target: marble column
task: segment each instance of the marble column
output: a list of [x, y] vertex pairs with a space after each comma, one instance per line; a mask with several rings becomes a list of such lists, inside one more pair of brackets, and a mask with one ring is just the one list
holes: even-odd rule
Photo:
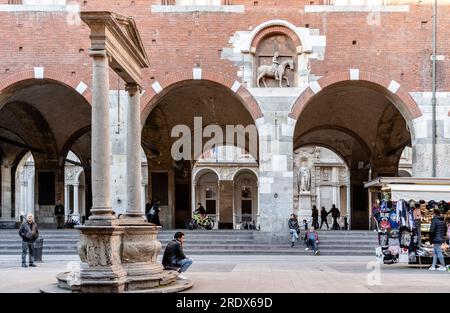
[[79, 206], [79, 184], [75, 184], [73, 185], [74, 191], [74, 201], [72, 218], [76, 219], [74, 220], [78, 220], [80, 219]]
[[12, 201], [11, 174], [11, 168], [6, 166], [1, 166], [1, 200], [2, 220], [11, 220]]
[[111, 148], [109, 128], [109, 70], [108, 57], [105, 50], [98, 51], [90, 51], [93, 58], [92, 108], [92, 139], [91, 143], [92, 151], [92, 162], [91, 166], [92, 174], [92, 204], [91, 215], [88, 220], [98, 224], [108, 223], [115, 218], [111, 204], [110, 187], [110, 160]]
[[141, 163], [140, 152], [141, 148], [140, 115], [140, 87], [136, 84], [127, 84], [126, 89], [129, 96], [129, 103], [127, 107], [127, 142], [126, 146], [127, 154], [127, 205], [125, 214], [126, 218], [134, 218], [142, 220], [144, 219], [144, 212], [141, 207]]
[[70, 186], [67, 184], [65, 184], [64, 202], [65, 214], [66, 216], [69, 215], [70, 211], [70, 195], [69, 190]]
[[145, 191], [146, 185], [145, 183], [141, 183], [141, 209], [144, 213], [145, 211], [146, 202]]

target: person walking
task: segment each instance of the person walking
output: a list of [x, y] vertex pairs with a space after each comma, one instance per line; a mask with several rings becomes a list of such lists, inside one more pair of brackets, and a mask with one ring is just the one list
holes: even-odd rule
[[291, 214], [289, 219], [288, 222], [289, 231], [291, 236], [291, 247], [294, 247], [294, 243], [299, 239], [300, 230], [300, 226], [299, 225], [298, 220], [295, 214]]
[[28, 267], [26, 263], [26, 259], [27, 253], [29, 256], [29, 267], [37, 267], [34, 263], [34, 244], [35, 240], [40, 236], [38, 231], [37, 224], [35, 223], [33, 214], [29, 213], [27, 216], [26, 220], [23, 221], [19, 230], [19, 234], [22, 239], [22, 267]]
[[317, 255], [319, 252], [318, 246], [319, 244], [319, 239], [318, 234], [315, 230], [314, 227], [311, 226], [309, 230], [305, 235], [305, 239], [304, 239], [307, 246], [304, 251], [308, 251], [311, 247], [313, 250], [315, 255]]
[[57, 205], [55, 205], [54, 212], [57, 222], [57, 229], [61, 229], [64, 228], [64, 222], [65, 212], [64, 207], [62, 204], [61, 200], [58, 200]]
[[183, 251], [183, 246], [185, 239], [184, 233], [180, 232], [176, 232], [172, 241], [168, 243], [165, 249], [162, 261], [162, 264], [166, 270], [176, 270], [180, 273], [177, 278], [180, 279], [189, 279], [186, 277], [182, 273], [186, 272], [189, 267], [193, 264], [193, 260], [186, 257]]
[[320, 214], [321, 218], [320, 230], [325, 222], [326, 225], [327, 227], [327, 231], [329, 229], [329, 225], [327, 221], [328, 212], [326, 211], [325, 207], [322, 207], [321, 210]]
[[319, 212], [316, 206], [317, 205], [313, 205], [312, 212], [312, 226], [316, 229], [320, 228], [319, 227], [318, 219], [319, 217]]
[[[431, 267], [430, 266], [429, 270], [447, 271], [442, 251], [441, 246], [445, 241], [445, 237], [447, 229], [447, 227], [443, 217], [438, 209], [434, 209], [433, 214], [433, 218], [430, 227], [430, 240], [433, 244], [434, 247], [433, 252], [433, 259]], [[436, 269], [437, 259], [439, 259], [441, 266]]]
[[332, 229], [335, 230], [339, 230], [341, 229], [337, 220], [339, 217], [340, 219], [340, 212], [338, 208], [336, 208], [335, 204], [333, 204], [331, 209], [329, 213], [332, 217], [333, 218], [333, 222]]
[[160, 212], [159, 205], [160, 202], [158, 198], [155, 198], [155, 199], [151, 208], [149, 212], [150, 219], [150, 223], [152, 223], [158, 226], [162, 226], [161, 221], [160, 223], [159, 212]]

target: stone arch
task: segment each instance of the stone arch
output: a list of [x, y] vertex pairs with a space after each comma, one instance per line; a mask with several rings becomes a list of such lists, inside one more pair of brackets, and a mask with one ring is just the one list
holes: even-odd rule
[[221, 178], [218, 171], [211, 167], [202, 167], [195, 172], [192, 179], [193, 183], [197, 183], [199, 178], [203, 175], [209, 173], [214, 173], [217, 177], [218, 181]]
[[256, 180], [256, 184], [258, 185], [258, 176], [259, 174], [256, 169], [248, 167], [242, 167], [235, 171], [232, 176], [232, 180], [234, 181], [238, 175], [246, 173], [250, 173], [254, 175]]
[[285, 35], [289, 37], [294, 43], [297, 48], [297, 52], [300, 53], [302, 50], [302, 43], [304, 46], [304, 39], [298, 31], [296, 26], [284, 20], [271, 20], [263, 23], [257, 26], [252, 32], [249, 39], [249, 44], [247, 48], [248, 52], [254, 53], [259, 42], [265, 37], [270, 34], [280, 33]]
[[[9, 90], [21, 83], [31, 80], [49, 80], [66, 86], [76, 91], [91, 105], [92, 103], [92, 94], [91, 89], [88, 85], [87, 78], [91, 76], [87, 74], [83, 75], [69, 75], [59, 70], [45, 67], [38, 71], [37, 68], [26, 70], [10, 74], [0, 81], [0, 93], [7, 95]], [[85, 78], [84, 82], [82, 78]]]
[[[180, 84], [187, 81], [195, 80], [193, 71], [180, 71], [182, 72], [172, 73], [164, 77], [159, 81], [155, 81], [152, 86], [142, 95], [141, 104], [141, 125], [144, 125], [146, 120], [154, 108], [161, 99]], [[201, 79], [215, 83], [231, 90], [245, 107], [253, 119], [255, 121], [264, 116], [257, 102], [245, 86], [241, 85], [239, 82], [228, 76], [217, 71], [200, 69], [193, 69], [200, 71]]]
[[406, 90], [410, 90], [393, 80], [390, 80], [376, 73], [357, 70], [356, 74], [351, 74], [352, 70], [343, 72], [335, 73], [326, 76], [318, 81], [310, 83], [309, 87], [303, 91], [294, 104], [289, 115], [293, 119], [297, 120], [307, 105], [315, 97], [320, 96], [321, 91], [336, 84], [343, 82], [359, 82], [369, 88], [379, 91], [391, 101], [400, 112], [409, 125], [414, 119], [421, 117], [422, 113], [416, 102], [412, 98]]
[[[71, 135], [67, 140], [60, 152], [60, 156], [61, 164], [59, 165], [63, 165], [67, 156], [69, 151], [74, 143], [81, 137], [90, 131], [91, 131], [91, 125], [88, 125], [78, 130]], [[72, 151], [79, 159], [83, 164], [84, 160], [78, 155], [73, 151]]]

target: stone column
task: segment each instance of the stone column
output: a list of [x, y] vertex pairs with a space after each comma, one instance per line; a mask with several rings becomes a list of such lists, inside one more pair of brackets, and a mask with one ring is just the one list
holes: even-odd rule
[[1, 166], [1, 200], [2, 220], [11, 220], [12, 201], [11, 174], [11, 168], [6, 166]]
[[79, 208], [79, 184], [77, 183], [73, 185], [74, 191], [74, 204], [72, 217], [76, 220], [78, 220], [80, 219]]
[[[264, 116], [256, 121], [259, 139], [259, 182], [260, 232], [257, 232], [262, 241], [285, 242], [287, 237], [286, 232], [286, 227], [287, 220], [294, 209], [293, 192], [294, 181], [293, 162], [293, 140], [295, 120], [289, 117], [289, 113], [301, 90], [294, 88], [249, 88], [263, 112]], [[299, 209], [299, 219], [303, 219], [302, 213]], [[310, 216], [310, 209], [308, 215]]]
[[69, 190], [70, 186], [67, 184], [65, 184], [64, 202], [65, 214], [66, 216], [69, 215], [70, 211], [69, 207], [70, 205], [70, 194]]
[[145, 212], [146, 200], [145, 196], [145, 192], [146, 184], [142, 182], [141, 185], [141, 209], [144, 213]]
[[109, 66], [106, 51], [101, 50], [99, 51], [91, 51], [91, 55], [93, 59], [92, 107], [92, 162], [91, 166], [92, 174], [92, 196], [93, 206], [91, 210], [92, 214], [87, 222], [91, 221], [97, 224], [105, 223], [109, 225], [111, 220], [115, 219], [111, 205], [110, 188], [110, 159], [111, 149], [109, 129]]
[[127, 84], [126, 89], [129, 96], [129, 103], [127, 107], [127, 170], [127, 205], [125, 214], [126, 218], [134, 218], [142, 220], [144, 219], [144, 213], [141, 208], [141, 162], [140, 153], [141, 149], [140, 112], [140, 87], [136, 84]]

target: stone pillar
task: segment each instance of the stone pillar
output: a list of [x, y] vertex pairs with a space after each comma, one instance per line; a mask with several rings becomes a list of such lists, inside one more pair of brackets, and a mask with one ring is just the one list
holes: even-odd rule
[[144, 213], [145, 211], [146, 201], [145, 192], [146, 184], [142, 182], [141, 185], [141, 209]]
[[258, 129], [259, 141], [259, 160], [260, 164], [259, 175], [259, 196], [260, 218], [260, 226], [261, 232], [269, 235], [272, 240], [279, 236], [281, 240], [286, 240], [286, 222], [293, 210], [293, 187], [294, 183], [293, 162], [293, 134], [295, 121], [287, 116], [292, 102], [297, 97], [273, 97], [270, 93], [272, 88], [268, 88], [267, 91], [262, 88], [257, 92], [268, 92], [267, 96], [257, 96], [256, 99], [264, 111], [264, 117], [257, 120], [256, 123]]
[[80, 219], [79, 206], [79, 184], [75, 184], [73, 185], [74, 191], [74, 199], [73, 212], [72, 216], [75, 220], [79, 220]]
[[[412, 152], [412, 173], [414, 177], [431, 177], [433, 172], [432, 155], [432, 121], [431, 92], [411, 92], [410, 94], [418, 105], [423, 115], [409, 122], [408, 126], [411, 132]], [[436, 177], [450, 177], [450, 144], [450, 117], [447, 115], [450, 110], [450, 92], [437, 92], [436, 105], [437, 114], [436, 117], [436, 160], [435, 164], [436, 170]]]
[[125, 214], [126, 218], [135, 218], [140, 220], [144, 220], [144, 212], [142, 209], [140, 204], [141, 200], [141, 153], [140, 103], [140, 87], [136, 84], [127, 84], [126, 89], [129, 96], [129, 103], [127, 107], [127, 206]]
[[11, 168], [6, 166], [1, 166], [1, 205], [2, 215], [1, 219], [4, 220], [11, 220], [12, 201], [11, 174]]
[[23, 211], [26, 216], [29, 212], [30, 214], [29, 209], [27, 205], [27, 196], [28, 186], [27, 181], [23, 180], [22, 179], [20, 186], [21, 192], [20, 197], [21, 195], [20, 201], [21, 211]]
[[69, 190], [70, 186], [67, 184], [65, 184], [64, 195], [64, 202], [65, 214], [66, 216], [69, 215], [70, 211], [70, 188]]
[[90, 52], [93, 59], [92, 107], [92, 161], [91, 165], [92, 175], [92, 192], [93, 206], [91, 210], [92, 214], [87, 222], [99, 222], [96, 224], [110, 224], [111, 220], [115, 219], [111, 205], [110, 194], [110, 159], [111, 149], [109, 129], [109, 69], [108, 58], [104, 50]]

